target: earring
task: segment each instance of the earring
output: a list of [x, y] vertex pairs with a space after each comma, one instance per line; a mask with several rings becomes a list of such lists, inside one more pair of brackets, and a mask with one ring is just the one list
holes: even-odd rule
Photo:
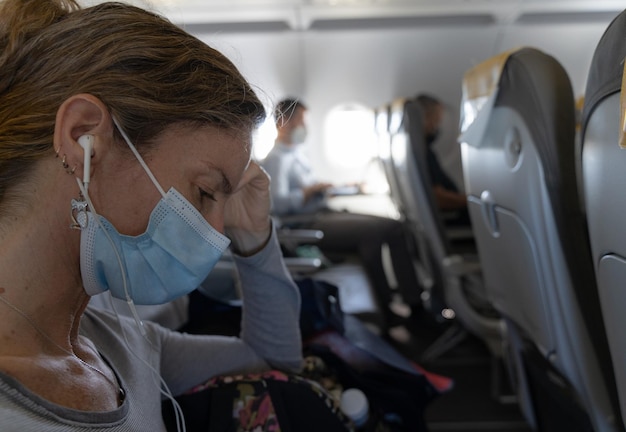
[[71, 229], [80, 230], [86, 228], [88, 223], [87, 212], [88, 204], [84, 199], [81, 192], [79, 199], [71, 199], [71, 222], [70, 227]]
[[[65, 170], [67, 174], [73, 174], [75, 171], [77, 167], [76, 165], [72, 168], [70, 170], [69, 166], [66, 161], [66, 155], [64, 154], [62, 158], [62, 166]], [[57, 155], [58, 157], [58, 154]]]

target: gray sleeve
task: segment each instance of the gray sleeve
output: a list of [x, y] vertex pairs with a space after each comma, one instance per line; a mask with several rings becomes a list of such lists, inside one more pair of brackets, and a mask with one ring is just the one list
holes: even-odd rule
[[270, 153], [267, 158], [263, 161], [262, 165], [271, 178], [271, 184], [272, 212], [277, 215], [285, 215], [296, 211], [300, 209], [304, 202], [304, 196], [302, 188], [290, 188], [289, 179], [289, 165], [283, 156], [278, 153]]
[[302, 359], [301, 337], [299, 323], [301, 298], [299, 291], [283, 261], [275, 230], [273, 228], [270, 243], [261, 253], [246, 258], [234, 256], [240, 278], [244, 303], [241, 338], [251, 345], [256, 352], [260, 353], [275, 368], [291, 370], [300, 370]]
[[274, 229], [269, 244], [260, 252], [250, 257], [235, 257], [236, 263], [240, 276], [243, 298], [242, 332], [239, 338], [210, 335], [191, 335], [163, 330], [162, 336], [161, 373], [173, 393], [179, 394], [211, 377], [228, 374], [237, 374], [255, 372], [272, 368], [294, 372], [299, 371], [302, 365], [302, 350], [299, 324], [300, 294], [283, 261]]

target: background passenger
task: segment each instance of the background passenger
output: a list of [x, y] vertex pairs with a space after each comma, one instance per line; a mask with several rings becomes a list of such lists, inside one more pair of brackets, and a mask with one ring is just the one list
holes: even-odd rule
[[427, 149], [427, 164], [429, 169], [429, 173], [433, 186], [433, 191], [438, 208], [443, 212], [447, 213], [452, 216], [444, 219], [446, 224], [459, 225], [469, 225], [469, 215], [467, 209], [467, 198], [465, 194], [461, 193], [458, 187], [449, 175], [443, 169], [433, 148], [435, 142], [439, 134], [444, 113], [444, 104], [436, 98], [430, 95], [424, 94], [420, 94], [415, 98], [419, 104], [423, 114], [423, 125], [424, 137]]
[[[303, 363], [299, 329], [299, 294], [283, 263], [270, 218], [269, 178], [249, 157], [251, 133], [265, 116], [263, 106], [242, 76], [224, 56], [161, 17], [138, 8], [117, 3], [106, 3], [83, 9], [71, 0], [6, 0], [0, 8], [0, 255], [0, 430], [165, 431], [161, 410], [161, 378], [175, 396], [214, 376], [277, 368], [297, 372]], [[244, 307], [241, 337], [194, 336], [170, 331], [149, 322], [140, 324], [129, 318], [86, 308], [91, 295], [108, 290], [116, 297], [140, 304], [163, 303], [197, 288], [230, 242], [242, 281]]]

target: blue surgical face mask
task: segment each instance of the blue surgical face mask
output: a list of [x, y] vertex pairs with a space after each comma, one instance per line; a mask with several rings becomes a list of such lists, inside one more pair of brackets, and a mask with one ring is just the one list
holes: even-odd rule
[[230, 243], [229, 239], [214, 229], [191, 203], [172, 187], [166, 194], [117, 122], [118, 129], [152, 181], [163, 196], [152, 212], [145, 232], [138, 236], [121, 235], [110, 222], [95, 212], [85, 185], [78, 182], [86, 202], [72, 201], [73, 214], [81, 229], [80, 262], [83, 283], [86, 294], [93, 295], [110, 290], [112, 296], [141, 305], [163, 304], [191, 292], [206, 278]]

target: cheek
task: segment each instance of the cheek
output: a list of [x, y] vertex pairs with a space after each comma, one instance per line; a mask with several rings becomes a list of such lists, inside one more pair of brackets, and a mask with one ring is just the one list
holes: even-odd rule
[[144, 233], [147, 229], [150, 217], [154, 209], [157, 205], [161, 197], [159, 194], [142, 199], [140, 204], [138, 201], [132, 202], [130, 204], [122, 219], [127, 227], [127, 234], [136, 236]]
[[105, 217], [122, 234], [132, 236], [136, 236], [142, 234], [146, 231], [150, 215], [161, 197], [159, 193], [153, 185], [151, 190], [149, 187], [144, 187], [144, 183], [137, 181], [129, 188], [127, 184], [123, 187], [117, 184], [108, 184], [102, 188], [90, 187], [90, 193], [91, 197], [94, 202], [95, 211]]
[[206, 218], [207, 221], [214, 229], [223, 234], [225, 233], [224, 222], [224, 215], [223, 211], [218, 214], [219, 213], [215, 212], [207, 217]]
[[215, 229], [219, 232], [223, 234], [225, 233], [224, 222], [224, 213], [225, 211], [223, 202], [212, 202], [211, 205], [206, 206], [201, 212], [206, 221]]

